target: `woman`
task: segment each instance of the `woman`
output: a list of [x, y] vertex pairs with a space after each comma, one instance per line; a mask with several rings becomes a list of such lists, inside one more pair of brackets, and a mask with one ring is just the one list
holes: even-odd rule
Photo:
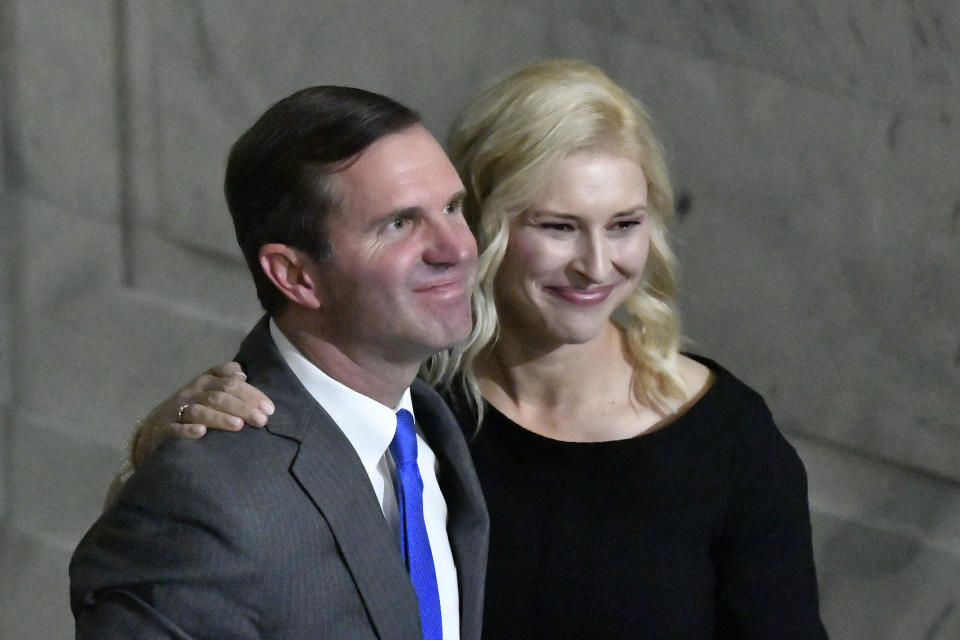
[[[444, 389], [464, 427], [475, 434], [470, 445], [492, 517], [484, 630], [488, 638], [823, 638], [811, 549], [805, 475], [797, 455], [778, 432], [762, 399], [713, 361], [680, 353], [678, 320], [671, 303], [675, 288], [673, 258], [665, 236], [674, 205], [664, 160], [643, 107], [598, 69], [580, 61], [542, 61], [524, 66], [481, 92], [452, 127], [449, 150], [467, 188], [466, 212], [481, 252], [472, 336], [463, 346], [427, 362], [422, 375]], [[180, 422], [227, 428], [232, 415], [258, 426], [267, 420], [255, 391], [225, 370], [194, 382], [154, 411], [133, 451], [138, 455], [171, 435], [194, 437]], [[232, 393], [209, 391], [230, 384]]]

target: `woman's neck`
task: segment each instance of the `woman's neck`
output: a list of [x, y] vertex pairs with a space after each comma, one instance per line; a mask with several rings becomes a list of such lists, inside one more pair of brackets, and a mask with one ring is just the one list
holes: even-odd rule
[[488, 402], [516, 422], [542, 435], [564, 440], [598, 440], [624, 437], [617, 426], [625, 412], [632, 414], [645, 409], [635, 402], [631, 389], [633, 369], [622, 331], [611, 322], [596, 338], [587, 343], [562, 345], [549, 348], [532, 344], [529, 340], [521, 340], [507, 332], [502, 333], [495, 349], [477, 365], [477, 376], [482, 395]]
[[634, 362], [624, 332], [611, 322], [595, 339], [587, 343], [547, 347], [504, 331], [491, 353], [476, 366], [477, 378], [483, 398], [514, 422], [531, 431], [553, 439], [576, 442], [593, 442], [625, 439], [659, 429], [684, 412], [704, 394], [712, 382], [712, 375], [707, 367], [685, 356], [679, 356], [679, 370], [689, 390], [685, 397], [670, 399], [663, 410], [655, 410], [639, 402], [633, 391]]

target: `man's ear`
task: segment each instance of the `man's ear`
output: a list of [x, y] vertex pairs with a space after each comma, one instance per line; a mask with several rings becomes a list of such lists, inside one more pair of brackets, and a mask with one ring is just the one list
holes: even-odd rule
[[302, 251], [280, 243], [270, 243], [262, 246], [259, 251], [259, 262], [263, 271], [277, 289], [293, 302], [306, 308], [315, 309], [320, 307], [321, 301], [315, 280], [316, 262]]

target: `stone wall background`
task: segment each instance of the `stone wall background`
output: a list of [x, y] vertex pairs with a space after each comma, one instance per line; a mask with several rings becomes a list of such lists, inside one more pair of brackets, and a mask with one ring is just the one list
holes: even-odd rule
[[207, 366], [229, 358], [258, 311], [220, 193], [227, 146], [268, 104], [302, 86], [339, 82], [383, 92], [419, 108], [438, 137], [477, 85], [515, 64], [546, 55], [586, 58], [604, 68], [649, 105], [665, 143], [677, 188], [689, 205], [674, 235], [683, 270], [681, 303], [694, 350], [717, 358], [762, 393], [808, 466], [824, 618], [834, 639], [960, 639], [960, 84], [960, 5], [948, 0], [787, 0], [708, 3], [691, 0], [552, 0], [346, 1], [0, 0], [0, 511], [0, 639], [72, 637], [66, 570], [71, 550], [95, 517], [132, 425], [154, 403]]

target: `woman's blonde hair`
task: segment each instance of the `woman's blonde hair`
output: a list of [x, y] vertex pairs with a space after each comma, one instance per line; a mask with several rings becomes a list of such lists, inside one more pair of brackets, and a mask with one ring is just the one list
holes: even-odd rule
[[497, 341], [498, 322], [493, 281], [507, 249], [509, 221], [533, 202], [560, 161], [573, 151], [592, 147], [628, 156], [642, 167], [648, 186], [648, 219], [651, 226], [650, 250], [641, 285], [625, 300], [623, 325], [634, 364], [633, 390], [639, 402], [662, 411], [668, 398], [681, 397], [685, 389], [677, 368], [677, 354], [681, 342], [678, 318], [671, 301], [675, 293], [675, 260], [666, 238], [666, 227], [673, 215], [673, 195], [662, 151], [644, 107], [594, 65], [575, 60], [546, 60], [528, 64], [500, 78], [478, 95], [452, 126], [448, 141], [448, 151], [466, 187], [465, 213], [479, 245], [478, 286], [473, 298], [474, 329], [466, 342], [427, 361], [421, 373], [431, 383], [449, 387], [458, 378], [473, 412], [482, 420], [483, 405], [474, 373], [474, 365]]

